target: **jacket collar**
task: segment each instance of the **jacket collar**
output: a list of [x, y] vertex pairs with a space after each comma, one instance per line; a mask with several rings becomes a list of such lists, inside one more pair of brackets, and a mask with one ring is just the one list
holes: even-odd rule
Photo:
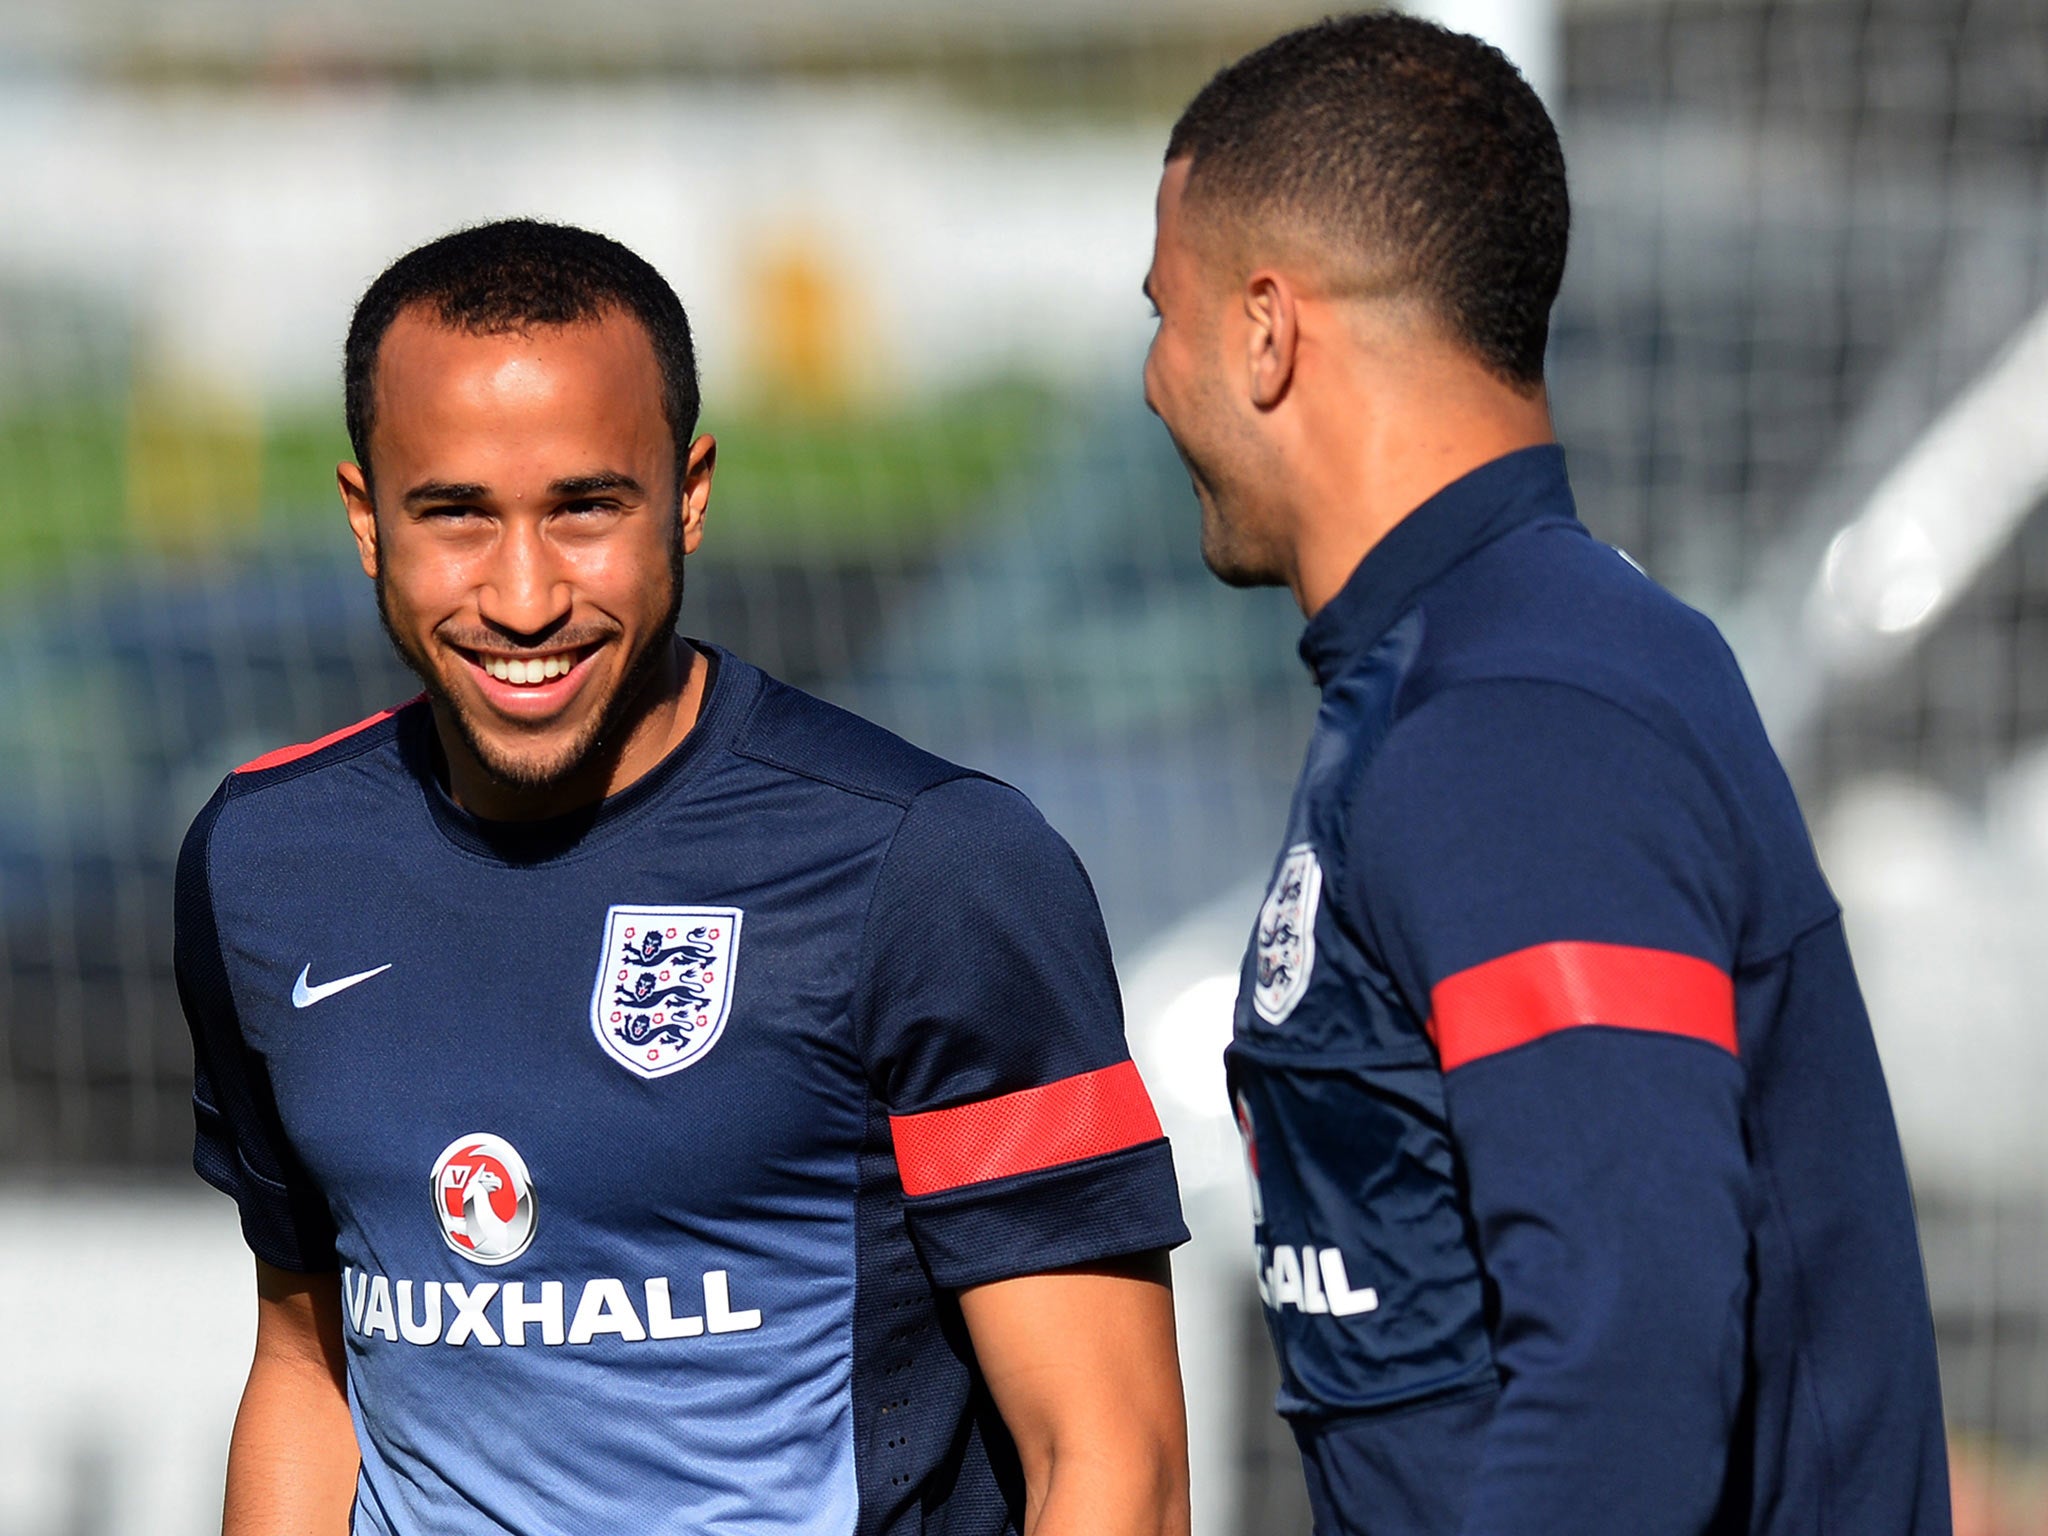
[[1323, 686], [1366, 653], [1413, 604], [1421, 591], [1475, 550], [1542, 514], [1573, 516], [1562, 448], [1553, 443], [1515, 451], [1473, 470], [1424, 501], [1369, 550], [1339, 592], [1309, 622], [1300, 640], [1300, 655]]

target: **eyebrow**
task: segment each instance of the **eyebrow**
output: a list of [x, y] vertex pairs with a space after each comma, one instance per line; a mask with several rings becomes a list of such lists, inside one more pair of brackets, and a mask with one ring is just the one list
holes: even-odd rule
[[[589, 474], [560, 478], [550, 484], [548, 494], [558, 497], [586, 496], [608, 491], [619, 491], [645, 496], [645, 491], [641, 484], [631, 476], [615, 471], [598, 471]], [[488, 486], [478, 482], [455, 482], [425, 481], [405, 492], [403, 502], [408, 508], [426, 504], [450, 504], [487, 500], [491, 494]]]
[[549, 490], [551, 495], [563, 497], [583, 496], [608, 491], [619, 491], [645, 496], [644, 487], [633, 477], [614, 471], [598, 471], [590, 474], [559, 479], [551, 483]]
[[411, 507], [426, 503], [454, 503], [480, 500], [488, 496], [488, 488], [480, 483], [427, 481], [416, 485], [407, 491], [402, 499], [404, 505]]

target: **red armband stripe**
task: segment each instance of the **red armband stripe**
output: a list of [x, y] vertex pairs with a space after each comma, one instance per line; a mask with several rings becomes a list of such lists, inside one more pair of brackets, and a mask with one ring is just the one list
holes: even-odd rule
[[914, 1197], [1080, 1161], [1160, 1139], [1163, 1129], [1134, 1063], [1129, 1060], [1037, 1087], [947, 1108], [891, 1117], [892, 1138], [904, 1193]]
[[309, 742], [277, 748], [237, 767], [235, 773], [255, 772], [280, 766], [303, 758], [370, 728], [391, 717], [407, 705], [400, 704]]
[[1478, 965], [1444, 979], [1431, 991], [1432, 1014], [1425, 1028], [1437, 1046], [1444, 1072], [1571, 1027], [1599, 1026], [1683, 1036], [1737, 1053], [1733, 980], [1712, 962], [1669, 951], [1603, 943], [1560, 942], [1534, 946]]

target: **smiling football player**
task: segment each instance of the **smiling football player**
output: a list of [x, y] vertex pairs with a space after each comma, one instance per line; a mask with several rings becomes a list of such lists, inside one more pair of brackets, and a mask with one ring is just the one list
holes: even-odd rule
[[1117, 988], [1095, 900], [1075, 857], [1017, 791], [928, 755], [676, 630], [686, 561], [703, 540], [717, 449], [697, 434], [696, 362], [680, 302], [645, 261], [594, 233], [520, 220], [455, 233], [399, 260], [362, 298], [346, 346], [346, 409], [356, 460], [338, 471], [350, 527], [391, 639], [426, 688], [422, 700], [231, 773], [190, 831], [178, 869], [177, 975], [196, 1044], [197, 1169], [236, 1200], [257, 1265], [258, 1347], [230, 1447], [226, 1532], [429, 1532], [1185, 1533], [1186, 1440], [1164, 1251], [1185, 1238], [1166, 1142], [1124, 1044]]

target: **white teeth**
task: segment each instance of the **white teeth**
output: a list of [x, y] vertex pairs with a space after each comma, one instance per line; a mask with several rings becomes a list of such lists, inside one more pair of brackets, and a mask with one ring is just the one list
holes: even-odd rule
[[562, 655], [528, 659], [485, 658], [481, 663], [485, 671], [496, 679], [518, 685], [530, 686], [568, 674], [574, 668], [575, 660], [573, 656]]

